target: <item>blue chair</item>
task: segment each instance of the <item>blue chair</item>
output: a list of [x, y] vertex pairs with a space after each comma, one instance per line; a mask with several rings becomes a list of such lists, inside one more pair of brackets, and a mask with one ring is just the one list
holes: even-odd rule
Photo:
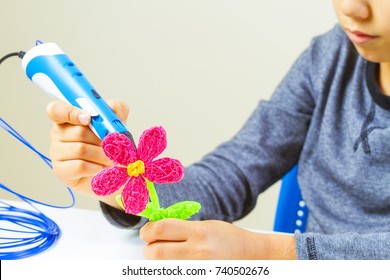
[[274, 231], [279, 232], [292, 233], [301, 232], [301, 233], [305, 232], [309, 211], [302, 197], [298, 183], [297, 178], [297, 170], [298, 168], [296, 164], [287, 174], [283, 176], [282, 181], [276, 212], [274, 224]]

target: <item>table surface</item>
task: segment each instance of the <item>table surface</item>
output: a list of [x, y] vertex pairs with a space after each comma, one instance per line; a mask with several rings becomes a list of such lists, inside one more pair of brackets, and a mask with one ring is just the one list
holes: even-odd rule
[[[34, 205], [45, 215], [54, 221], [59, 227], [61, 231], [61, 235], [59, 239], [52, 247], [45, 251], [28, 258], [40, 260], [140, 260], [144, 260], [143, 249], [146, 243], [139, 239], [139, 231], [128, 229], [120, 229], [110, 224], [104, 217], [101, 211], [75, 208], [63, 209], [54, 208], [41, 205]], [[20, 201], [16, 201], [2, 200], [2, 201], [23, 209], [29, 210], [33, 209], [27, 203]], [[271, 233], [267, 231], [256, 230], [248, 229], [256, 232]]]
[[[51, 259], [49, 260], [67, 259], [71, 260], [78, 259], [92, 260], [103, 259], [109, 260], [130, 259], [135, 259], [140, 260], [144, 259], [143, 254], [143, 248], [146, 244], [139, 239], [138, 231], [125, 229], [120, 229], [113, 226], [105, 219], [100, 211], [73, 208], [65, 209], [59, 209], [38, 205], [37, 208], [44, 214], [55, 222], [61, 228], [61, 235], [57, 243], [49, 249], [30, 258], [33, 259]], [[27, 203], [16, 201], [5, 201], [10, 204], [25, 209], [32, 209]]]

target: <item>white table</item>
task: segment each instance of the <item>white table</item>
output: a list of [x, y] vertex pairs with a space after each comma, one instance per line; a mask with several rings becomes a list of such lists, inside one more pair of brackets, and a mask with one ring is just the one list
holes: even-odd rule
[[[29, 258], [42, 260], [46, 259], [51, 260], [69, 259], [73, 260], [77, 259], [82, 260], [124, 260], [135, 259], [140, 260], [144, 259], [143, 254], [143, 248], [146, 244], [138, 238], [138, 231], [119, 229], [109, 224], [100, 211], [87, 210], [74, 208], [66, 209], [58, 209], [37, 205], [37, 208], [56, 223], [57, 223], [62, 232], [60, 238], [52, 248]], [[25, 209], [31, 209], [30, 205], [17, 201], [7, 201], [7, 203]]]
[[[185, 271], [189, 269], [204, 269], [208, 272], [207, 276], [192, 277], [196, 279], [223, 279], [227, 277], [222, 275], [215, 277], [216, 267], [260, 267], [268, 267], [273, 279], [286, 279], [297, 273], [300, 279], [312, 279], [321, 274], [325, 274], [330, 271], [340, 278], [358, 278], [362, 275], [368, 275], [372, 278], [380, 278], [389, 271], [388, 261], [381, 262], [371, 261], [360, 262], [356, 261], [340, 262], [332, 261], [306, 262], [302, 261], [296, 262], [234, 260], [234, 261], [144, 261], [142, 252], [145, 243], [140, 240], [136, 231], [118, 229], [109, 224], [99, 211], [86, 210], [73, 208], [69, 209], [57, 209], [38, 206], [41, 211], [56, 222], [62, 230], [62, 235], [54, 247], [44, 252], [29, 258], [18, 261], [1, 261], [1, 273], [2, 279], [38, 279], [43, 280], [64, 279], [108, 279], [112, 280], [119, 279], [156, 279], [156, 276], [123, 276], [123, 272], [129, 267], [133, 269], [143, 268], [152, 269], [160, 269], [164, 267], [174, 269], [180, 266]], [[172, 275], [167, 277], [158, 276], [159, 279], [185, 279], [185, 277]], [[13, 205], [25, 208], [23, 203], [15, 202], [9, 202]], [[228, 279], [243, 279], [241, 275]], [[346, 273], [342, 277], [340, 273]]]
[[[100, 211], [73, 208], [67, 209], [58, 209], [39, 205], [35, 205], [40, 211], [55, 222], [61, 228], [61, 236], [55, 245], [48, 250], [28, 258], [30, 259], [45, 260], [140, 260], [144, 260], [143, 249], [146, 243], [140, 240], [138, 231], [127, 229], [120, 229], [115, 227], [108, 222]], [[31, 210], [31, 208], [28, 204], [20, 201], [4, 201], [18, 207]], [[253, 230], [257, 232], [263, 232], [265, 231]]]

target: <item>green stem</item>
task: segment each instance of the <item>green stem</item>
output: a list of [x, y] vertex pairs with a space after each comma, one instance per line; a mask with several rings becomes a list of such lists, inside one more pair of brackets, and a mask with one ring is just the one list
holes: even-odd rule
[[155, 208], [159, 209], [160, 207], [159, 199], [155, 188], [153, 183], [148, 180], [145, 178], [147, 189], [149, 190], [149, 194], [151, 202], [152, 203], [154, 204], [154, 208]]

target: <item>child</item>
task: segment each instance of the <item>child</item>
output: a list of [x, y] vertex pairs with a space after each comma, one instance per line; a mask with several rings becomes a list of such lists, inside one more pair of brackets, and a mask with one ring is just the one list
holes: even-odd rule
[[[162, 205], [169, 205], [181, 200], [194, 200], [202, 203], [202, 208], [195, 218], [202, 221], [186, 221], [170, 219], [145, 224], [144, 220], [120, 211], [115, 201], [115, 194], [109, 197], [99, 197], [103, 211], [110, 222], [118, 226], [130, 228], [141, 228], [140, 237], [149, 244], [145, 248], [145, 258], [158, 259], [390, 259], [390, 50], [390, 2], [371, 0], [332, 0], [340, 23], [327, 33], [314, 39], [309, 47], [297, 60], [269, 101], [262, 101], [238, 134], [196, 163], [187, 168], [183, 180], [173, 185], [157, 186]], [[67, 185], [79, 191], [90, 192], [90, 176], [111, 164], [100, 149], [100, 141], [88, 128], [89, 116], [78, 109], [57, 101], [48, 105], [48, 114], [55, 123], [51, 135], [51, 154], [55, 174]], [[298, 178], [303, 196], [310, 211], [307, 233], [288, 235], [252, 233], [229, 223], [248, 214], [255, 205], [257, 197], [297, 163]], [[111, 105], [121, 119], [126, 120], [128, 109], [124, 102], [116, 102]]]

